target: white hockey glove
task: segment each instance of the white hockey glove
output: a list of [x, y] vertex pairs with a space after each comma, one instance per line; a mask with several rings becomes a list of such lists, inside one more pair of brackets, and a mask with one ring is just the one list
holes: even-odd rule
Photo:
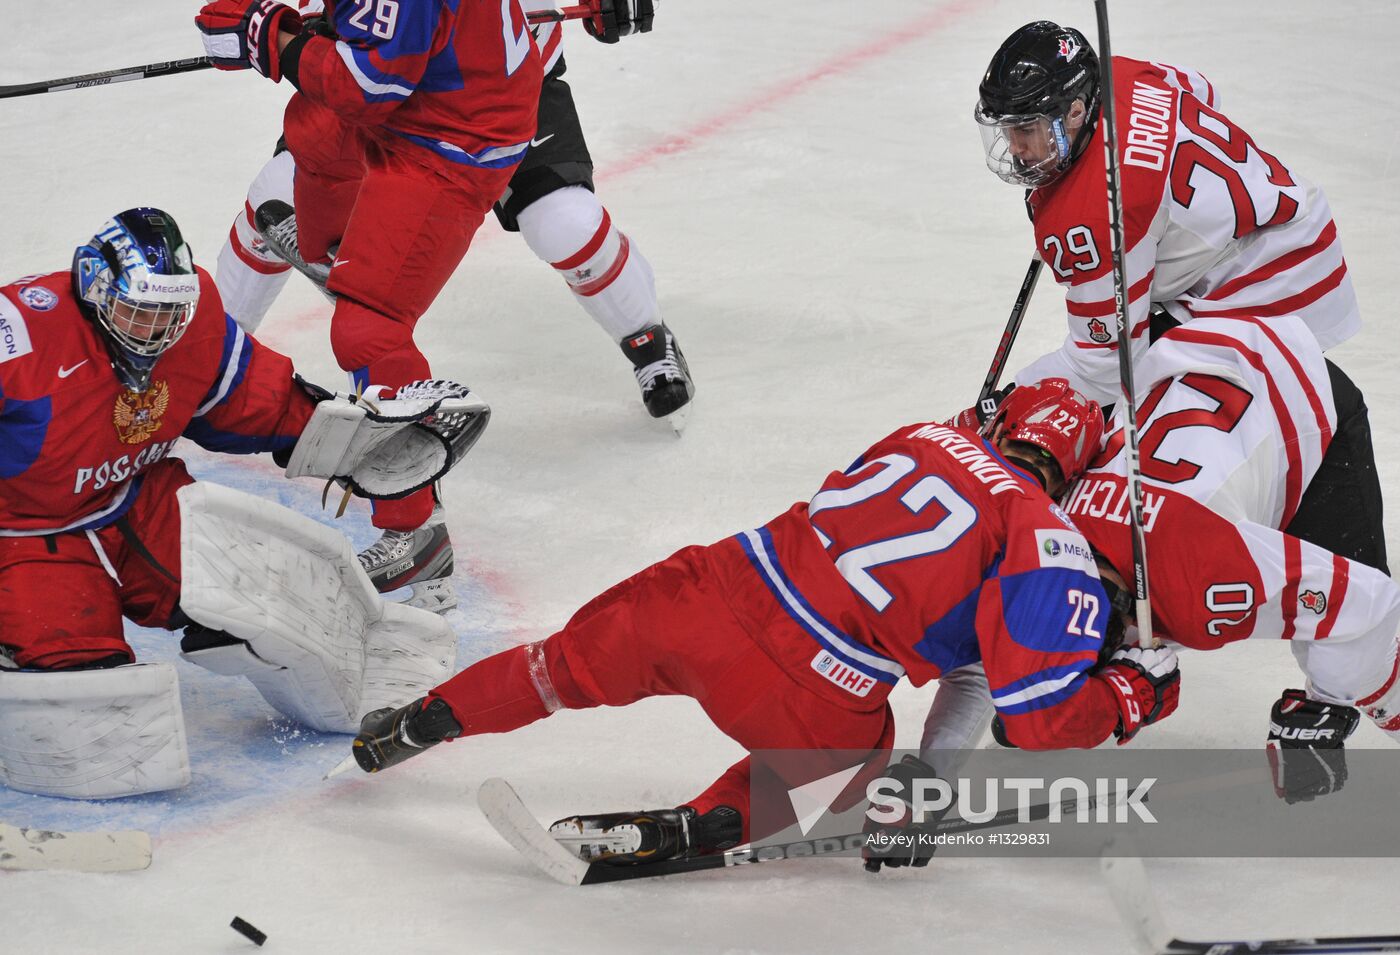
[[445, 380], [426, 380], [404, 385], [391, 400], [372, 403], [360, 398], [337, 395], [320, 402], [290, 455], [286, 470], [287, 477], [310, 476], [335, 480], [359, 496], [380, 499], [398, 499], [438, 481], [467, 453], [483, 432], [490, 418], [490, 407], [464, 385]]

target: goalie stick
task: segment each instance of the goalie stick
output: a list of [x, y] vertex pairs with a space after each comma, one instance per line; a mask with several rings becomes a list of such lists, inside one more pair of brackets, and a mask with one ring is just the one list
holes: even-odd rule
[[[774, 861], [828, 855], [862, 848], [866, 840], [865, 832], [815, 838], [777, 845], [736, 848], [720, 853], [632, 866], [585, 862], [559, 844], [524, 805], [512, 787], [503, 778], [486, 779], [478, 793], [478, 805], [494, 829], [528, 861], [555, 880], [566, 885], [585, 885], [669, 876]], [[961, 819], [942, 820], [935, 829], [938, 834], [953, 834], [1014, 825], [1020, 822], [1018, 809], [1012, 807], [983, 822], [971, 822]], [[1026, 822], [1047, 818], [1056, 806], [1067, 815], [1079, 808], [1075, 799], [1057, 803], [1044, 803], [1028, 807]]]
[[[0, 85], [0, 98], [7, 98], [61, 91], [199, 71], [213, 67], [207, 56], [179, 59], [22, 84]], [[538, 24], [594, 17], [598, 12], [598, 0], [558, 9], [530, 12], [525, 15], [529, 23]]]
[[1132, 936], [1135, 950], [1140, 955], [1301, 955], [1329, 953], [1371, 953], [1400, 952], [1400, 935], [1363, 935], [1261, 940], [1188, 940], [1176, 938], [1166, 927], [1155, 902], [1142, 859], [1135, 857], [1112, 857], [1104, 856], [1100, 865], [1116, 910]]
[[89, 872], [110, 872], [140, 870], [149, 867], [151, 860], [151, 842], [148, 834], [140, 831], [86, 832], [70, 832], [23, 828], [0, 823], [0, 870], [59, 870]]

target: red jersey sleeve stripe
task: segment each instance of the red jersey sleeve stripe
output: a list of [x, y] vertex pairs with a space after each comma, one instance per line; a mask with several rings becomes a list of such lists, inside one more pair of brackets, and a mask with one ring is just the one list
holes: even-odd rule
[[1336, 241], [1337, 233], [1334, 221], [1329, 221], [1313, 242], [1308, 245], [1293, 250], [1261, 266], [1222, 285], [1204, 298], [1208, 300], [1217, 301], [1223, 300], [1248, 287], [1265, 281], [1323, 252]]
[[1281, 610], [1283, 621], [1282, 640], [1292, 640], [1296, 632], [1296, 619], [1299, 603], [1299, 592], [1301, 573], [1301, 541], [1291, 536], [1284, 536], [1285, 584], [1283, 589]]
[[1289, 297], [1271, 303], [1226, 309], [1190, 309], [1192, 315], [1199, 317], [1245, 317], [1249, 316], [1270, 317], [1295, 313], [1306, 307], [1338, 287], [1346, 276], [1347, 268], [1344, 262], [1328, 276], [1301, 292]]
[[1349, 566], [1347, 560], [1337, 555], [1333, 555], [1333, 581], [1324, 618], [1317, 629], [1314, 640], [1324, 640], [1329, 636], [1338, 617], [1347, 592], [1349, 580]]
[[[1085, 302], [1076, 302], [1071, 300], [1067, 302], [1067, 311], [1072, 315], [1086, 318], [1101, 317], [1114, 314], [1116, 310], [1116, 303], [1114, 298]], [[1135, 301], [1149, 290], [1155, 274], [1155, 269], [1150, 271], [1141, 279], [1130, 287], [1129, 294], [1129, 302]]]
[[1253, 323], [1274, 345], [1290, 367], [1306, 397], [1320, 432], [1320, 451], [1324, 455], [1332, 437], [1332, 430], [1317, 390], [1302, 368], [1295, 355], [1285, 347], [1277, 335], [1266, 322], [1251, 316], [1242, 320]]

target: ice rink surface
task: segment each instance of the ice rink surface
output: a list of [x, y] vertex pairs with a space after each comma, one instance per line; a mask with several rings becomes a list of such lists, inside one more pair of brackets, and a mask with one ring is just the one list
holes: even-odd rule
[[[986, 172], [971, 112], [981, 71], [1003, 37], [1028, 20], [1050, 17], [1094, 33], [1089, 0], [809, 1], [666, 0], [653, 33], [603, 47], [570, 25], [566, 54], [606, 207], [655, 265], [664, 315], [682, 342], [698, 385], [696, 410], [682, 439], [650, 426], [625, 360], [521, 241], [488, 222], [417, 336], [439, 374], [468, 382], [493, 404], [491, 430], [445, 486], [464, 606], [450, 617], [462, 636], [461, 665], [509, 645], [546, 636], [596, 592], [685, 544], [711, 541], [773, 517], [898, 424], [946, 416], [974, 398], [1033, 247], [1018, 192]], [[475, 808], [475, 787], [492, 775], [507, 775], [538, 815], [669, 806], [691, 797], [740, 755], [689, 700], [654, 700], [623, 710], [564, 713], [507, 737], [481, 737], [445, 746], [380, 778], [318, 779], [345, 751], [345, 737], [299, 738], [241, 682], [221, 682], [180, 663], [196, 781], [184, 796], [98, 806], [0, 794], [0, 819], [73, 828], [141, 825], [157, 834], [153, 867], [127, 876], [8, 872], [0, 876], [0, 952], [232, 953], [252, 950], [227, 925], [238, 914], [269, 934], [266, 952], [798, 952], [870, 950], [964, 953], [1125, 953], [1128, 944], [1090, 860], [937, 860], [927, 869], [868, 877], [854, 861], [776, 866], [617, 887], [565, 888], [544, 880], [491, 831]], [[1367, 394], [1393, 534], [1400, 488], [1400, 326], [1393, 297], [1400, 240], [1400, 109], [1391, 80], [1400, 31], [1392, 0], [1339, 3], [1180, 0], [1114, 5], [1115, 52], [1196, 67], [1217, 85], [1227, 114], [1294, 169], [1325, 186], [1367, 322], [1360, 336], [1331, 353]], [[73, 249], [115, 211], [149, 203], [176, 215], [202, 264], [211, 267], [248, 183], [271, 149], [289, 90], [252, 75], [209, 72], [0, 102], [0, 278], [67, 267]], [[1149, 860], [1161, 907], [1180, 936], [1244, 936], [1398, 931], [1395, 860], [1256, 860]], [[16, 83], [199, 54], [192, 0], [113, 4], [52, 0], [7, 15], [0, 83]], [[1273, 698], [1299, 679], [1286, 647], [1239, 645], [1184, 659], [1182, 709], [1137, 746], [1259, 748]], [[296, 277], [258, 335], [316, 381], [340, 383], [327, 343], [328, 307]], [[316, 513], [318, 488], [286, 488], [269, 464], [190, 455], [197, 471]], [[1065, 332], [1060, 293], [1045, 280], [1029, 314], [1011, 369], [1057, 345]], [[932, 687], [895, 692], [901, 745], [915, 745]], [[146, 659], [169, 658], [173, 640], [135, 634]], [[371, 535], [360, 513], [342, 523], [361, 545]], [[1352, 745], [1388, 745], [1366, 724]]]

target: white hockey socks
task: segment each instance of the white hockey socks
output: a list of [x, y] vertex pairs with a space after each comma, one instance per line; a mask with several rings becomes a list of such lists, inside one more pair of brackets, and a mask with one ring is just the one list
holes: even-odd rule
[[587, 313], [618, 343], [628, 336], [659, 321], [654, 278], [651, 266], [630, 238], [616, 228], [595, 195], [583, 186], [573, 186], [551, 192], [524, 209], [517, 217], [521, 234], [530, 248], [561, 275]]
[[254, 225], [254, 211], [268, 199], [281, 199], [291, 204], [293, 192], [294, 161], [289, 151], [273, 157], [261, 170], [250, 186], [244, 208], [234, 220], [229, 236], [218, 257], [216, 281], [226, 312], [247, 332], [254, 332], [287, 282], [291, 267], [268, 248]]

